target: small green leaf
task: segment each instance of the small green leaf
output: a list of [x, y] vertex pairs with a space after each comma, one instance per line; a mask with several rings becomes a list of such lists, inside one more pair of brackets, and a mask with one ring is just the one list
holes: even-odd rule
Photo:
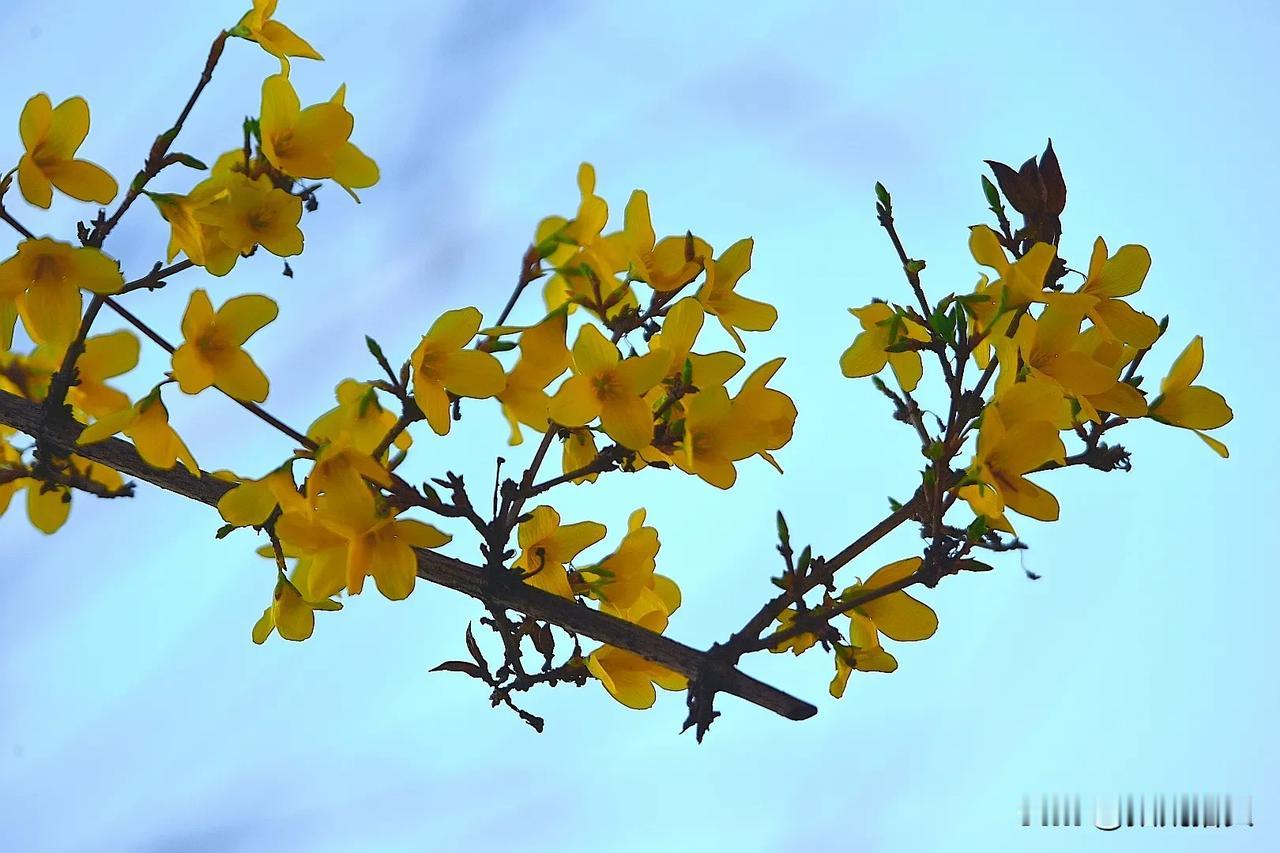
[[882, 183], [876, 181], [875, 188], [875, 193], [878, 201], [887, 209], [891, 207], [891, 197], [889, 193]]
[[216, 539], [220, 540], [224, 538], [232, 532], [237, 529], [236, 525], [230, 524], [226, 524], [219, 528], [215, 535]]
[[777, 523], [777, 530], [780, 543], [785, 546], [789, 546], [789, 530], [784, 516], [781, 510], [779, 510], [776, 517]]
[[203, 162], [196, 158], [188, 154], [179, 152], [169, 156], [176, 162], [193, 169], [204, 171], [208, 170], [208, 166]]
[[993, 210], [998, 209], [1002, 207], [998, 191], [994, 184], [984, 175], [981, 179], [983, 191], [987, 201]]

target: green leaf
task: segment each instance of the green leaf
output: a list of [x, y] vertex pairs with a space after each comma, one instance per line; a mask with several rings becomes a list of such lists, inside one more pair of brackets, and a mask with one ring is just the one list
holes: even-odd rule
[[1002, 207], [1000, 200], [999, 193], [995, 185], [984, 175], [981, 178], [983, 191], [988, 203], [994, 211]]
[[986, 517], [979, 515], [968, 526], [966, 530], [966, 537], [969, 542], [975, 542], [981, 539], [986, 533], [988, 529]]
[[179, 152], [170, 154], [168, 159], [172, 161], [194, 169], [203, 171], [208, 170], [208, 166], [204, 163], [196, 158], [188, 154]]
[[875, 185], [875, 193], [878, 201], [887, 209], [891, 207], [891, 196], [883, 184], [877, 181]]
[[785, 546], [789, 546], [789, 530], [784, 516], [781, 510], [779, 510], [776, 517], [777, 525], [777, 531], [780, 543]]
[[224, 538], [232, 532], [237, 529], [237, 526], [232, 524], [226, 524], [219, 528], [215, 535], [216, 539], [220, 540]]

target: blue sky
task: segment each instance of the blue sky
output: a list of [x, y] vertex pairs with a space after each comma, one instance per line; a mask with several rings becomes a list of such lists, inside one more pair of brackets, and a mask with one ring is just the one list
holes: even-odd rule
[[[1081, 267], [1095, 236], [1149, 246], [1155, 262], [1136, 306], [1174, 319], [1143, 372], [1158, 377], [1195, 333], [1206, 336], [1205, 382], [1233, 404], [1226, 463], [1187, 433], [1141, 422], [1120, 434], [1136, 459], [1131, 474], [1067, 471], [1039, 479], [1063, 501], [1061, 523], [1024, 525], [1033, 584], [1012, 557], [991, 574], [954, 578], [923, 594], [942, 620], [934, 639], [897, 649], [898, 673], [856, 678], [841, 702], [827, 697], [828, 658], [749, 659], [747, 670], [819, 705], [817, 718], [794, 724], [727, 697], [704, 745], [677, 734], [685, 704], [672, 693], [646, 714], [619, 707], [595, 683], [530, 696], [548, 731], [538, 737], [510, 713], [489, 710], [477, 684], [426, 669], [458, 652], [475, 603], [432, 587], [397, 605], [366, 594], [301, 644], [248, 642], [273, 580], [247, 533], [216, 543], [211, 512], [147, 487], [131, 503], [77, 501], [67, 528], [46, 539], [14, 511], [0, 521], [0, 843], [11, 850], [257, 851], [270, 849], [781, 850], [820, 844], [866, 850], [1077, 849], [1256, 850], [1276, 845], [1276, 741], [1273, 514], [1276, 509], [1274, 271], [1276, 13], [1263, 3], [1071, 3], [1054, 8], [975, 2], [913, 12], [906, 3], [623, 5], [283, 1], [279, 16], [326, 55], [326, 63], [296, 62], [293, 77], [305, 103], [324, 99], [345, 80], [359, 144], [381, 163], [383, 180], [358, 206], [327, 188], [291, 280], [262, 252], [221, 281], [185, 277], [130, 304], [171, 337], [192, 286], [207, 286], [215, 300], [261, 291], [279, 300], [283, 315], [252, 343], [273, 384], [268, 408], [301, 426], [329, 407], [338, 379], [373, 375], [363, 333], [405, 355], [441, 310], [475, 304], [491, 317], [505, 299], [537, 220], [576, 206], [575, 168], [589, 159], [615, 212], [635, 186], [648, 189], [658, 231], [695, 230], [719, 248], [750, 234], [757, 248], [742, 290], [779, 306], [777, 330], [749, 341], [751, 364], [786, 354], [778, 381], [801, 411], [782, 475], [752, 464], [727, 495], [684, 477], [656, 475], [553, 494], [565, 519], [593, 518], [620, 532], [631, 509], [644, 504], [663, 538], [659, 564], [686, 592], [670, 633], [700, 646], [729, 635], [771, 590], [774, 510], [785, 508], [795, 536], [832, 554], [883, 514], [886, 494], [907, 495], [917, 466], [912, 432], [891, 420], [870, 384], [842, 379], [836, 361], [856, 329], [845, 308], [907, 293], [871, 207], [876, 179], [892, 190], [908, 251], [929, 261], [925, 284], [936, 294], [971, 287], [979, 270], [966, 253], [967, 226], [983, 220], [982, 159], [1019, 163], [1053, 137], [1070, 188], [1062, 253]], [[63, 2], [52, 16], [43, 3], [14, 1], [0, 11], [10, 72], [0, 79], [0, 123], [11, 121], [0, 159], [18, 158], [17, 113], [34, 91], [89, 99], [94, 127], [82, 152], [125, 181], [190, 92], [213, 33], [239, 19], [242, 3]], [[1022, 792], [1203, 791], [1252, 793], [1257, 827], [1217, 833], [1021, 829], [1015, 812]], [[265, 472], [290, 446], [221, 398], [170, 393], [165, 400], [203, 467]], [[233, 42], [178, 146], [206, 160], [233, 146], [273, 60], [249, 43]], [[483, 403], [465, 433], [421, 441], [419, 465], [488, 478], [506, 428]], [[163, 249], [167, 226], [141, 203], [108, 244], [130, 275], [145, 273]], [[62, 236], [91, 209], [63, 199], [51, 212], [22, 211], [33, 230]], [[916, 535], [905, 530], [868, 552], [858, 574], [914, 552]], [[168, 364], [148, 350], [128, 390], [145, 390]]]

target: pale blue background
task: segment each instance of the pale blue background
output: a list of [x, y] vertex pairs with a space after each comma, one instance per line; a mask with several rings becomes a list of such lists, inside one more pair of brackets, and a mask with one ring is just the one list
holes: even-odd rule
[[[280, 16], [327, 55], [327, 63], [294, 63], [304, 103], [324, 99], [345, 80], [359, 143], [381, 163], [384, 180], [359, 207], [327, 188], [291, 280], [262, 252], [220, 282], [193, 272], [128, 303], [171, 336], [191, 287], [207, 285], [215, 300], [259, 290], [279, 299], [283, 315], [251, 348], [275, 381], [268, 407], [299, 426], [329, 406], [336, 379], [374, 374], [361, 334], [375, 331], [389, 352], [406, 354], [440, 310], [475, 303], [492, 316], [505, 298], [537, 219], [574, 209], [576, 164], [590, 159], [616, 212], [636, 185], [649, 189], [659, 231], [699, 230], [717, 247], [753, 234], [756, 265], [742, 289], [779, 305], [777, 333], [751, 339], [753, 363], [787, 353], [779, 380], [802, 412], [781, 478], [762, 464], [745, 465], [740, 487], [725, 495], [685, 477], [654, 475], [555, 496], [566, 518], [606, 521], [613, 540], [640, 501], [662, 533], [660, 565], [687, 593], [671, 633], [699, 645], [725, 637], [771, 592], [773, 510], [786, 507], [796, 536], [832, 553], [883, 513], [886, 493], [908, 494], [918, 463], [910, 430], [892, 422], [870, 384], [842, 380], [835, 362], [855, 330], [844, 309], [878, 295], [907, 298], [891, 249], [873, 220], [871, 185], [879, 178], [893, 191], [909, 251], [930, 261], [926, 280], [935, 295], [974, 284], [965, 227], [985, 218], [977, 179], [984, 157], [1019, 163], [1053, 136], [1070, 186], [1063, 254], [1082, 267], [1094, 236], [1148, 245], [1156, 261], [1138, 307], [1174, 317], [1169, 339], [1143, 370], [1157, 377], [1195, 332], [1206, 336], [1205, 383], [1226, 393], [1236, 412], [1225, 463], [1188, 433], [1144, 422], [1124, 432], [1136, 459], [1131, 475], [1075, 471], [1040, 478], [1064, 501], [1060, 525], [1025, 524], [1033, 584], [1012, 557], [994, 574], [951, 579], [926, 595], [942, 623], [931, 642], [897, 648], [899, 673], [855, 678], [842, 703], [827, 698], [828, 658], [750, 659], [748, 670], [819, 704], [817, 718], [792, 724], [730, 698], [705, 744], [676, 735], [685, 703], [673, 693], [643, 715], [618, 706], [595, 684], [534, 694], [528, 705], [549, 720], [539, 737], [508, 712], [488, 710], [480, 685], [426, 668], [459, 652], [474, 603], [433, 587], [396, 606], [369, 594], [321, 622], [309, 643], [251, 645], [248, 631], [269, 597], [273, 573], [246, 533], [216, 544], [211, 512], [146, 487], [131, 504], [78, 500], [64, 533], [45, 539], [12, 510], [0, 526], [0, 848], [8, 850], [770, 850], [1267, 849], [1276, 843], [1275, 516], [1275, 261], [1277, 17], [1268, 3], [851, 4], [285, 3]], [[189, 93], [212, 35], [242, 14], [242, 3], [7, 2], [0, 14], [6, 54], [0, 88], [0, 161], [18, 158], [17, 113], [34, 91], [88, 97], [95, 125], [83, 152], [126, 181]], [[1252, 791], [1258, 827], [1217, 832], [1020, 829], [1015, 808], [1026, 791]], [[217, 395], [186, 399], [167, 390], [173, 416], [203, 465], [260, 474], [291, 446]], [[234, 41], [178, 147], [207, 159], [232, 146], [274, 61], [252, 44]], [[506, 431], [490, 404], [468, 406], [468, 430], [417, 449], [423, 472], [453, 466], [484, 483]], [[167, 229], [144, 201], [108, 243], [132, 275], [144, 273], [163, 247]], [[92, 208], [62, 199], [48, 215], [14, 205], [33, 229], [62, 235]], [[862, 575], [918, 547], [905, 530], [859, 563]], [[130, 391], [153, 382], [167, 364], [150, 348]], [[175, 170], [165, 185], [181, 191], [194, 179]]]

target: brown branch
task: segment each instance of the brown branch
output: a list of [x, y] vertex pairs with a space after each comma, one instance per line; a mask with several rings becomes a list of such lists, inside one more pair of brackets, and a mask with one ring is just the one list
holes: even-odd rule
[[[717, 656], [694, 648], [621, 619], [521, 583], [498, 584], [481, 568], [432, 551], [417, 549], [418, 577], [499, 607], [505, 607], [636, 654], [694, 679], [711, 678], [718, 688], [793, 720], [805, 719], [817, 713], [814, 706], [747, 675]], [[179, 466], [164, 471], [147, 465], [129, 443], [115, 437], [83, 447], [74, 443], [82, 427], [77, 423], [49, 424], [45, 439], [61, 448], [187, 498], [213, 506], [234, 485], [207, 474], [197, 478]], [[43, 413], [38, 405], [0, 390], [0, 422], [30, 434], [45, 429]]]
[[[223, 394], [257, 417], [292, 439], [308, 450], [316, 450], [318, 446], [316, 442], [278, 419], [255, 403], [238, 399], [222, 390]], [[125, 320], [158, 345], [172, 355], [176, 350], [175, 346], [145, 323], [109, 296], [103, 296], [103, 302]]]
[[918, 492], [914, 497], [848, 545], [833, 558], [814, 565], [801, 590], [787, 590], [766, 603], [755, 615], [717, 651], [735, 662], [743, 654], [755, 648], [765, 648], [759, 645], [759, 637], [796, 598], [831, 580], [838, 570], [916, 514], [922, 506], [922, 494]]
[[116, 210], [110, 217], [95, 224], [87, 242], [94, 247], [100, 247], [128, 209], [145, 188], [146, 184], [171, 162], [166, 158], [169, 148], [181, 130], [200, 95], [211, 80], [214, 69], [223, 51], [228, 35], [227, 31], [220, 31], [212, 43], [200, 78], [172, 128], [159, 136], [150, 151], [142, 169], [134, 178], [125, 196]]

